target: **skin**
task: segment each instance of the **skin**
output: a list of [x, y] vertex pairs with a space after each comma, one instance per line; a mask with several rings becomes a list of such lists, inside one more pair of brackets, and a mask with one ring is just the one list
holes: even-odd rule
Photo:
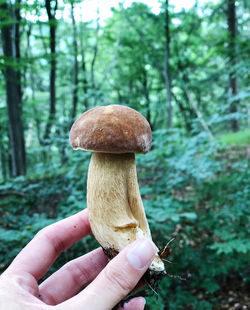
[[[38, 281], [42, 278], [59, 255], [62, 252], [87, 235], [91, 233], [87, 210], [83, 210], [75, 215], [44, 228], [34, 238], [17, 256], [6, 271], [0, 276], [0, 309], [11, 310], [47, 310], [51, 309], [60, 310], [73, 310], [82, 309], [105, 310], [111, 309], [123, 299], [136, 285], [151, 263], [155, 254], [155, 248], [151, 241], [144, 239], [137, 240], [129, 245], [108, 263], [106, 257], [101, 248], [95, 250], [87, 254], [69, 262], [39, 285]], [[118, 310], [143, 310], [145, 305], [145, 300], [140, 297], [132, 299]]]

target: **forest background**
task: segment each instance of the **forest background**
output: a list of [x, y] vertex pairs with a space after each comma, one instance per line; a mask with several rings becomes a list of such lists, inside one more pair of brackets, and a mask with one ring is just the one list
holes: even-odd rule
[[[127, 7], [121, 2], [105, 20], [100, 19], [100, 10], [95, 11], [97, 17], [85, 22], [79, 0], [28, 0], [0, 0], [0, 78], [0, 270], [4, 271], [13, 258], [39, 229], [86, 207], [86, 180], [90, 153], [73, 151], [68, 142], [68, 134], [73, 121], [83, 112], [98, 105], [119, 104], [134, 108], [147, 118], [153, 130], [153, 148], [148, 154], [136, 156], [141, 193], [154, 240], [161, 247], [174, 237], [170, 245], [172, 250], [166, 264], [169, 275], [178, 275], [186, 280], [168, 276], [161, 282], [157, 294], [149, 290], [148, 309], [250, 309], [250, 216], [250, 173], [249, 168], [250, 146], [250, 9], [250, 2], [242, 0], [195, 1], [191, 8], [177, 10], [173, 1], [155, 1], [159, 8], [157, 13], [152, 11], [150, 7], [137, 1]], [[92, 237], [88, 237], [61, 255], [49, 273], [58, 268], [67, 261], [84, 253], [97, 246]]]

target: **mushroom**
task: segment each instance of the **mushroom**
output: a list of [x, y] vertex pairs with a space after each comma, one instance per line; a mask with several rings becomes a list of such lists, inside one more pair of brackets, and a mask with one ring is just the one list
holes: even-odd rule
[[[93, 234], [106, 253], [111, 257], [115, 256], [118, 253], [127, 245], [137, 239], [143, 237], [152, 240], [142, 201], [139, 190], [137, 178], [135, 159], [135, 153], [146, 153], [150, 150], [151, 146], [152, 135], [150, 126], [146, 119], [138, 112], [128, 107], [119, 105], [109, 105], [96, 107], [84, 113], [76, 120], [71, 129], [70, 134], [70, 143], [73, 148], [92, 152], [88, 173], [87, 190], [87, 202], [90, 224]], [[149, 269], [150, 273], [165, 273], [164, 264], [158, 254], [158, 249], [155, 245], [156, 253], [154, 259]]]

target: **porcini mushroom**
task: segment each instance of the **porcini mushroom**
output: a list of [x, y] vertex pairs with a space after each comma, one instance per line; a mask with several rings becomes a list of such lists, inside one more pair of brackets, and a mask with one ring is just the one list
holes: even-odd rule
[[[76, 120], [71, 129], [70, 134], [70, 143], [73, 148], [82, 150], [91, 151], [92, 155], [89, 167], [87, 186], [87, 203], [89, 214], [90, 225], [94, 236], [109, 256], [114, 256], [130, 243], [139, 238], [147, 238], [152, 240], [141, 197], [138, 184], [135, 161], [135, 153], [146, 153], [150, 150], [152, 137], [150, 125], [142, 115], [133, 109], [125, 106], [117, 105], [108, 105], [94, 108], [84, 113]], [[157, 246], [155, 257], [149, 269], [151, 273], [161, 273], [165, 270], [164, 265], [158, 254]]]

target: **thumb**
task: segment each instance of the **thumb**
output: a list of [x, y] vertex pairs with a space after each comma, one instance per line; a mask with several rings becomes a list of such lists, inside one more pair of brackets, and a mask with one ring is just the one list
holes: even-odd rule
[[150, 240], [142, 238], [136, 241], [128, 246], [112, 260], [110, 262], [87, 288], [72, 299], [67, 309], [77, 309], [81, 307], [85, 309], [102, 310], [106, 310], [111, 309], [121, 300], [131, 292], [150, 265], [155, 255], [155, 246]]

